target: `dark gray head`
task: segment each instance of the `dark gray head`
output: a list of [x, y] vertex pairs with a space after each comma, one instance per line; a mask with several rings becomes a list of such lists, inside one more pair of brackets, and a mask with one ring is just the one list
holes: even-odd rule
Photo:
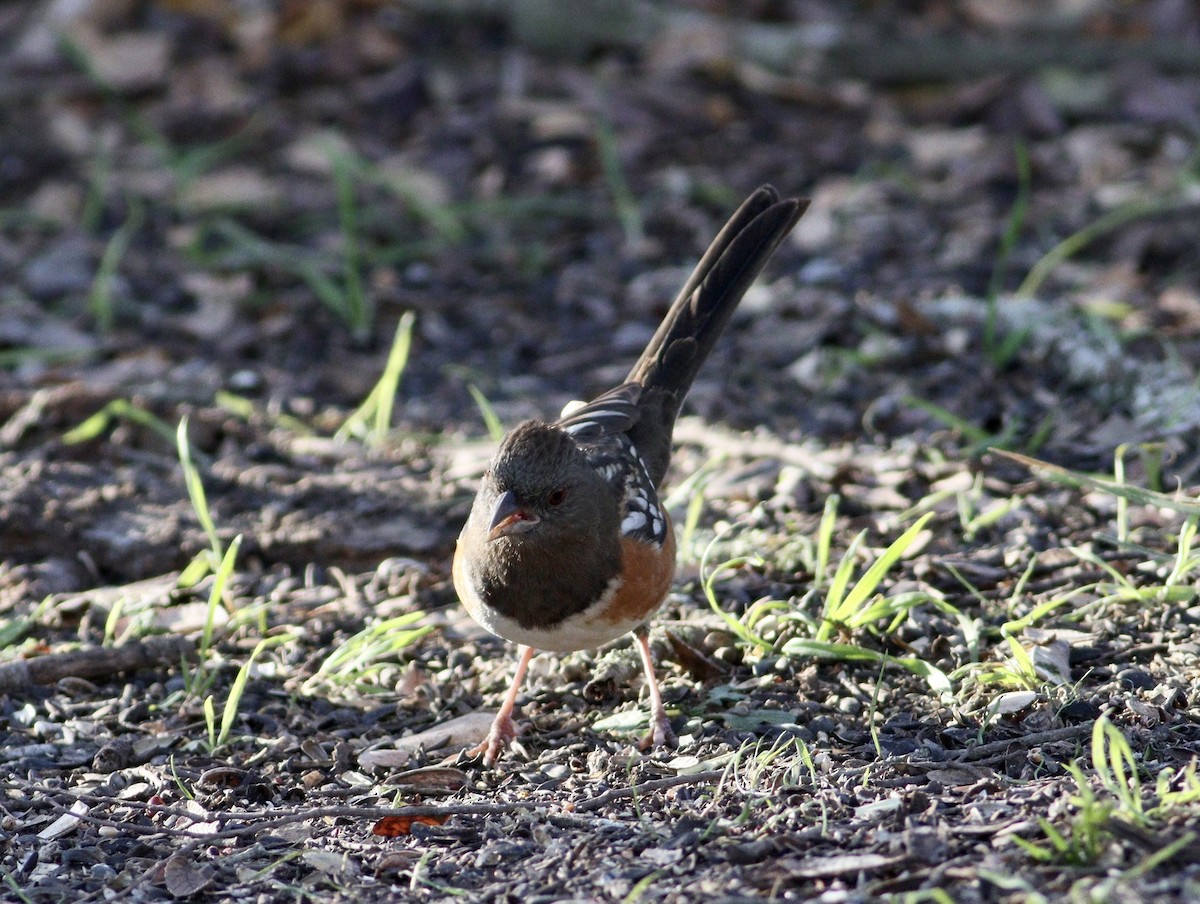
[[575, 440], [559, 426], [532, 421], [519, 425], [505, 437], [481, 483], [464, 536], [475, 593], [493, 609], [528, 628], [551, 626], [596, 602], [621, 569], [621, 493], [596, 471]]
[[489, 545], [507, 537], [506, 543], [540, 543], [562, 535], [578, 536], [582, 526], [585, 536], [596, 536], [591, 531], [599, 527], [598, 518], [603, 511], [615, 511], [613, 491], [587, 460], [574, 439], [557, 426], [529, 420], [515, 428], [504, 439], [483, 479], [472, 515], [487, 533]]

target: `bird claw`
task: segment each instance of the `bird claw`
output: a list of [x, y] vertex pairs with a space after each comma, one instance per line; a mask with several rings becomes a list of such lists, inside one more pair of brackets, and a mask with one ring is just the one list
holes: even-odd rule
[[487, 737], [483, 742], [466, 752], [469, 757], [483, 756], [482, 762], [484, 767], [489, 768], [494, 765], [503, 751], [517, 736], [516, 727], [510, 715], [502, 713], [497, 715], [491, 726]]
[[672, 728], [665, 712], [659, 712], [651, 716], [651, 729], [638, 744], [638, 750], [647, 751], [653, 747], [675, 747], [678, 743], [678, 739]]

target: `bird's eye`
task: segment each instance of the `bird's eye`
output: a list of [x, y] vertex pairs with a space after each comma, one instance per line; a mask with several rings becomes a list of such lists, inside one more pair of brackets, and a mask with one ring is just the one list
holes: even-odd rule
[[567, 489], [563, 486], [552, 491], [547, 498], [547, 501], [550, 506], [558, 506], [567, 498]]

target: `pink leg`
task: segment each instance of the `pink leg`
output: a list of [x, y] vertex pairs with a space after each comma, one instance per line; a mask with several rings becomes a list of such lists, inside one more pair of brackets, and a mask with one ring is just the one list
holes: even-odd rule
[[529, 664], [536, 652], [532, 647], [521, 645], [519, 649], [519, 657], [515, 674], [505, 698], [493, 722], [487, 738], [477, 747], [468, 752], [473, 756], [483, 753], [483, 766], [490, 767], [495, 763], [503, 749], [515, 738], [517, 733], [512, 719], [519, 690]]
[[654, 668], [648, 640], [648, 631], [643, 626], [633, 632], [645, 672], [651, 701], [650, 730], [638, 746], [644, 751], [652, 746], [676, 745], [677, 741], [665, 710]]

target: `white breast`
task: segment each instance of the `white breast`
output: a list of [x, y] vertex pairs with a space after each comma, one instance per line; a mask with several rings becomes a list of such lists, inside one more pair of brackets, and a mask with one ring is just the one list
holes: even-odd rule
[[536, 649], [555, 652], [568, 652], [599, 647], [632, 631], [642, 620], [614, 622], [601, 618], [600, 614], [620, 588], [623, 580], [620, 575], [614, 577], [598, 600], [585, 610], [569, 617], [551, 628], [524, 627], [514, 620], [485, 605], [477, 593], [475, 577], [464, 557], [460, 565], [462, 579], [457, 589], [465, 607], [479, 625], [495, 635], [515, 643], [528, 645]]

